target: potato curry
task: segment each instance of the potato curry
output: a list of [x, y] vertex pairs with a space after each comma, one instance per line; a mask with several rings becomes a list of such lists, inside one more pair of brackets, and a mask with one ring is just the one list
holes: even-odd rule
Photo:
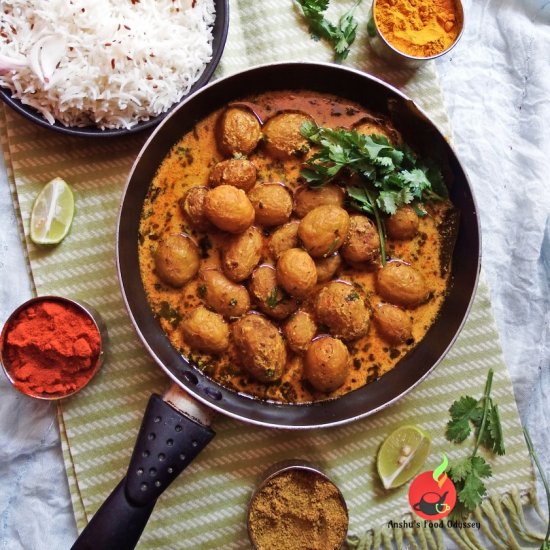
[[447, 199], [410, 202], [378, 221], [353, 207], [346, 190], [356, 176], [343, 170], [324, 185], [311, 188], [303, 174], [304, 164], [320, 147], [304, 136], [304, 123], [325, 128], [342, 128], [363, 135], [382, 136], [398, 148], [404, 139], [391, 122], [357, 104], [334, 96], [306, 91], [277, 91], [243, 99], [209, 115], [179, 140], [161, 164], [144, 200], [139, 237], [140, 270], [149, 303], [172, 344], [191, 364], [225, 387], [265, 400], [296, 403], [312, 402], [341, 396], [383, 376], [422, 339], [437, 316], [445, 296], [448, 279], [442, 252], [442, 224], [452, 205]]

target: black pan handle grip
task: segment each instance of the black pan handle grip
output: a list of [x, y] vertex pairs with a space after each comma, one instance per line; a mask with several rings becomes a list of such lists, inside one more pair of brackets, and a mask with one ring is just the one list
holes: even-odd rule
[[126, 476], [117, 486], [102, 505], [82, 532], [72, 547], [73, 550], [95, 550], [99, 549], [112, 550], [134, 549], [139, 539], [155, 505], [155, 500], [145, 506], [135, 506], [128, 500], [125, 490]]
[[131, 550], [135, 547], [159, 496], [177, 476], [199, 453], [215, 435], [212, 430], [178, 412], [158, 395], [154, 394], [150, 399], [141, 426], [126, 476], [96, 513], [72, 547], [72, 550]]

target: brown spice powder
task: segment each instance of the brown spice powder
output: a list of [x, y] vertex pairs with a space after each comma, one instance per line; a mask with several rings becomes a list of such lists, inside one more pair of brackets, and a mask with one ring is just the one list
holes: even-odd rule
[[335, 550], [339, 548], [347, 532], [348, 522], [348, 515], [337, 488], [329, 481], [314, 472], [303, 470], [285, 471], [269, 481], [256, 495], [251, 505], [249, 513], [249, 530], [253, 543], [258, 550]]

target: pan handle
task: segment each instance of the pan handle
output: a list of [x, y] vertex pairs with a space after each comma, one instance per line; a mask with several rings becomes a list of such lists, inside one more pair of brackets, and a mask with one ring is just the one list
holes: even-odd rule
[[141, 425], [128, 470], [126, 475], [93, 517], [72, 547], [72, 550], [132, 550], [137, 543], [159, 496], [177, 476], [211, 440], [215, 434], [211, 429], [178, 412], [158, 395], [153, 394], [150, 399]]

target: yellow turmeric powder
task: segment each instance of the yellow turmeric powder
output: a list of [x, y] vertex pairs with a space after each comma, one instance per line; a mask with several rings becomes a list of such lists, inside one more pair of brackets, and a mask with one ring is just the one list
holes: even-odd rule
[[379, 30], [384, 37], [393, 47], [402, 52], [415, 57], [429, 57], [441, 53], [449, 48], [455, 41], [460, 31], [462, 24], [460, 13], [455, 0], [376, 0], [374, 7], [374, 19]]

